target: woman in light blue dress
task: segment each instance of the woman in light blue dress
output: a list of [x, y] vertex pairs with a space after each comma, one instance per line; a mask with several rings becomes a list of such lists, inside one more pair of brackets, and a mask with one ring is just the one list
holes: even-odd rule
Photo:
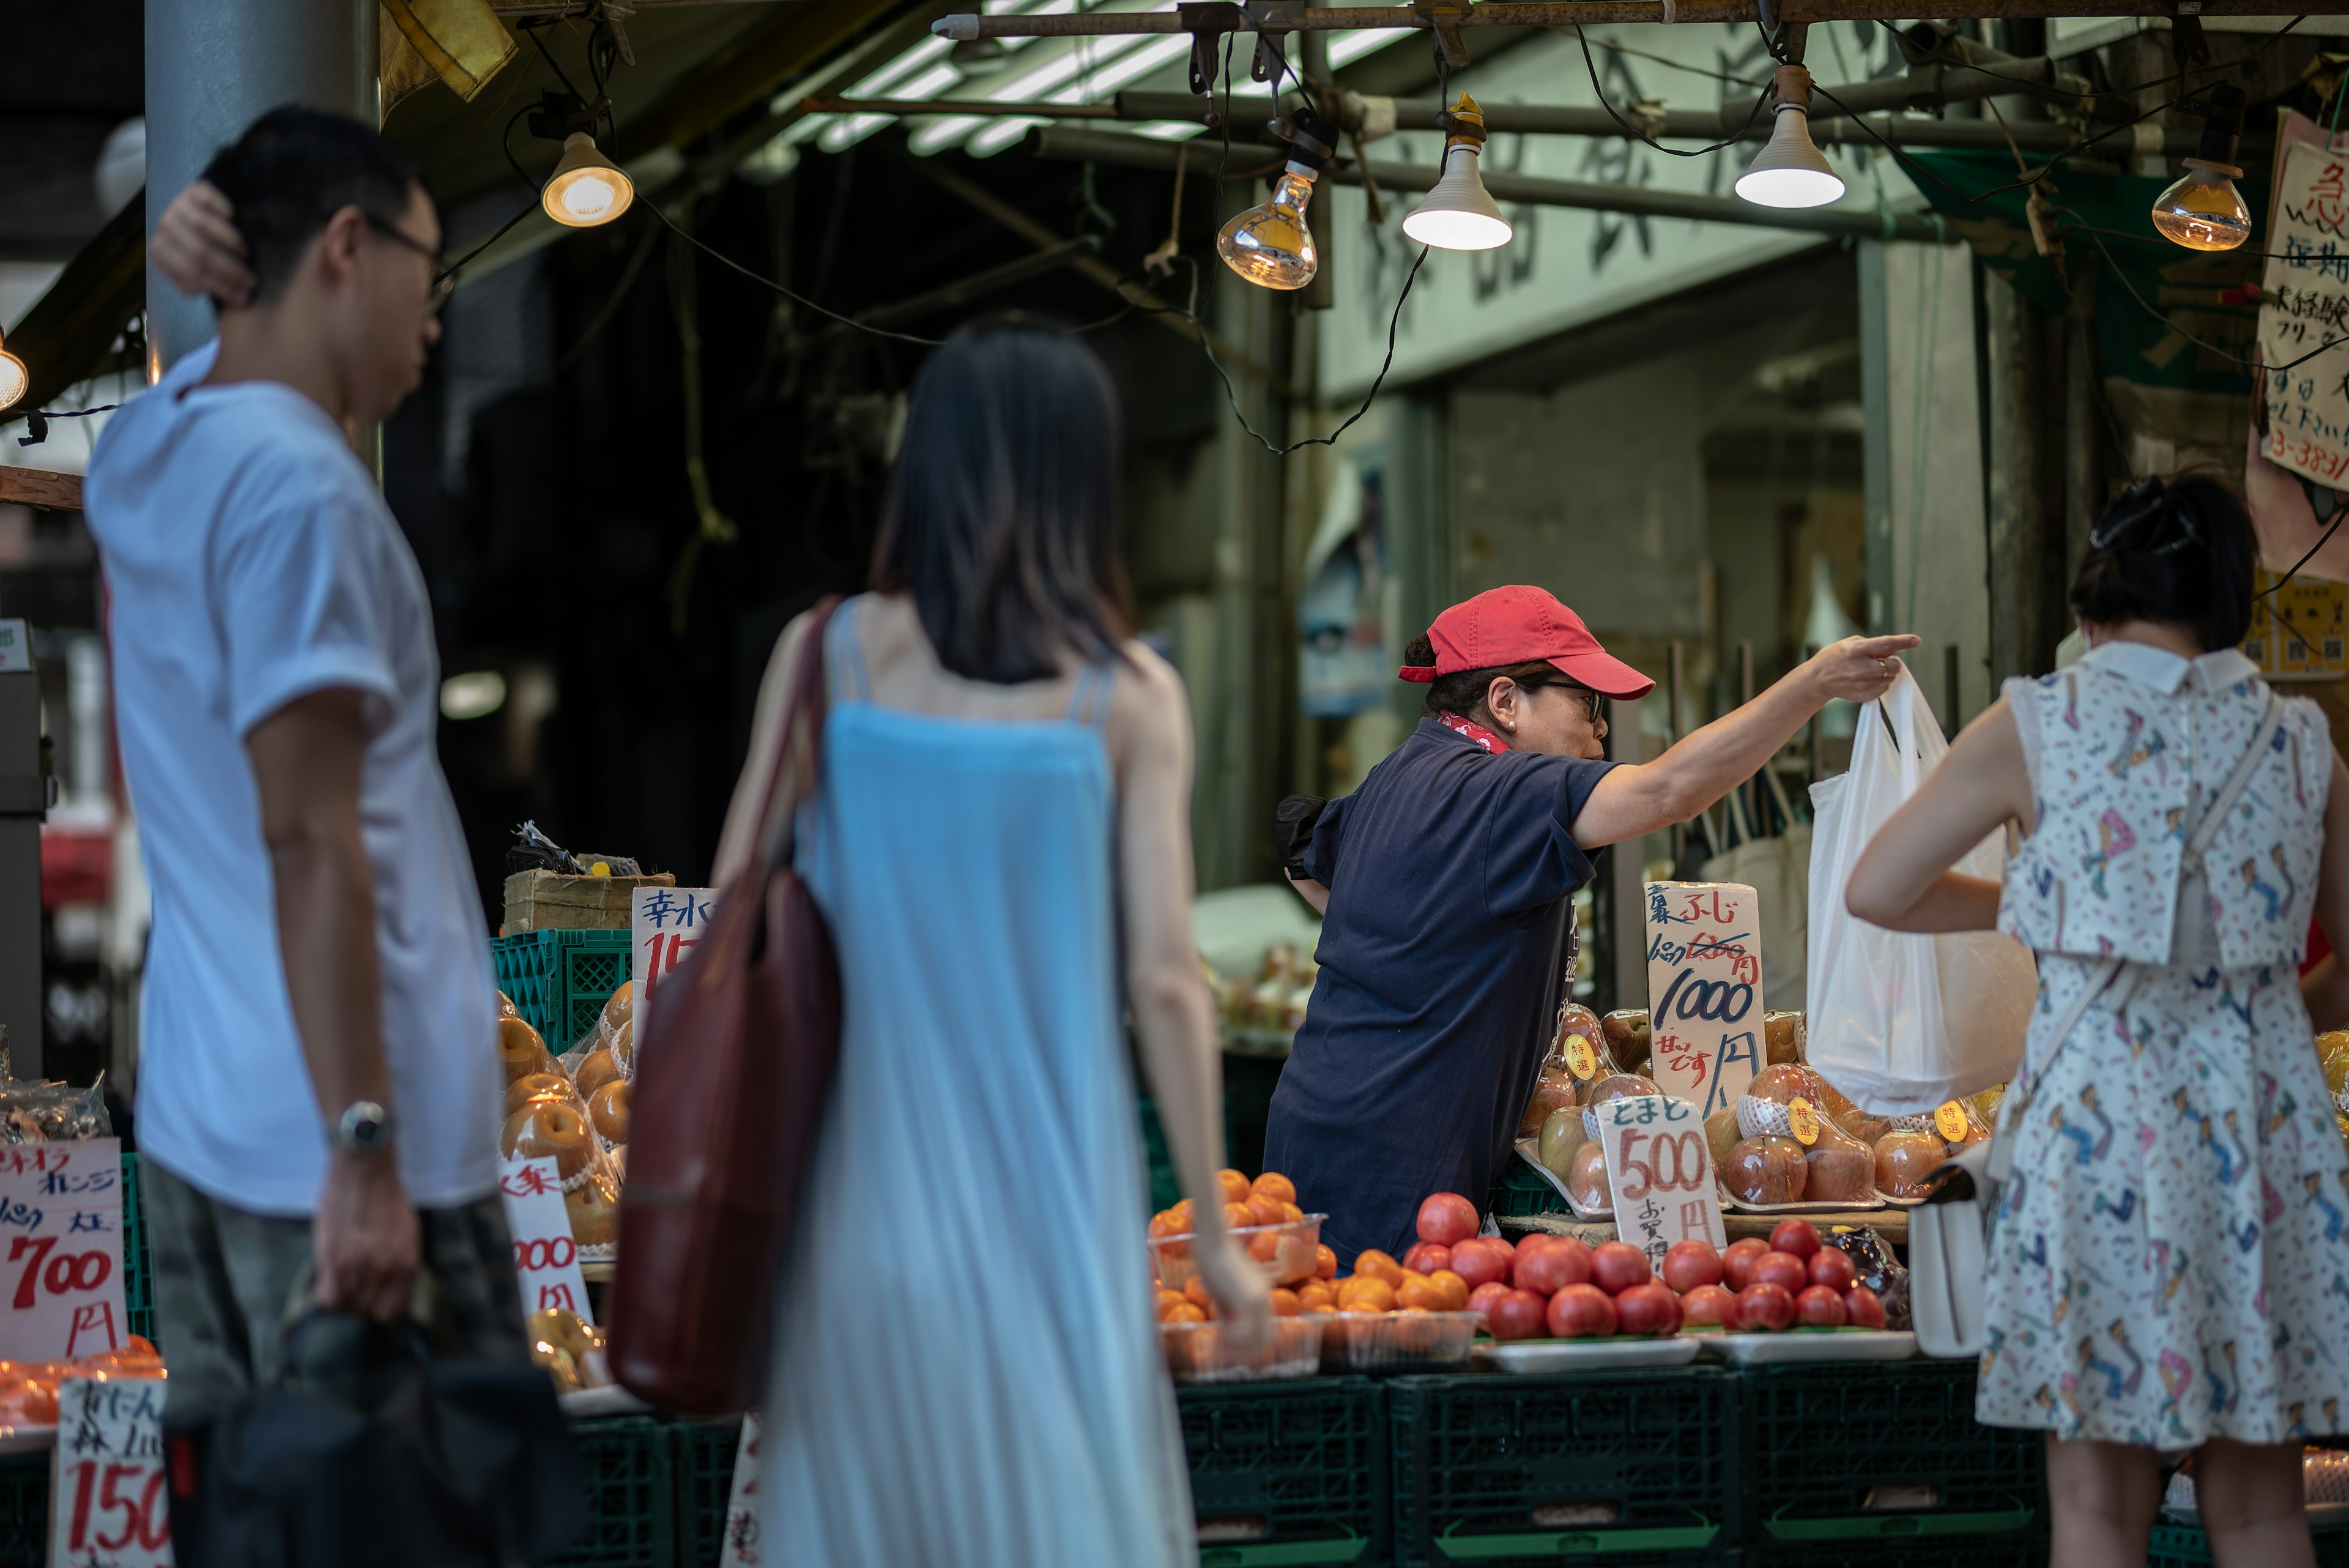
[[[829, 708], [816, 797], [801, 805], [798, 856], [839, 948], [845, 1005], [840, 1067], [782, 1280], [761, 1456], [763, 1561], [786, 1565], [1189, 1568], [1197, 1558], [1186, 1467], [1149, 1293], [1144, 1179], [1122, 1019], [1128, 1007], [1178, 1168], [1212, 1239], [1199, 1248], [1206, 1282], [1243, 1340], [1265, 1332], [1265, 1283], [1220, 1232], [1218, 1071], [1212, 1008], [1190, 940], [1189, 725], [1180, 678], [1127, 633], [1113, 540], [1122, 434], [1113, 388], [1096, 358], [1065, 333], [1008, 323], [962, 331], [930, 357], [916, 382], [869, 593], [841, 606], [824, 639]], [[719, 858], [721, 882], [758, 839], [781, 704], [805, 643], [805, 617], [780, 641]]]

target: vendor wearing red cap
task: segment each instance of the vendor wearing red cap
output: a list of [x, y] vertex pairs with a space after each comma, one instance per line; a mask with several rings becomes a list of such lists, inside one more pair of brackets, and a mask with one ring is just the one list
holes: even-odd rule
[[1363, 1249], [1406, 1250], [1420, 1201], [1436, 1190], [1463, 1193], [1480, 1205], [1505, 1161], [1552, 1029], [1576, 940], [1571, 896], [1593, 877], [1589, 851], [1689, 819], [1755, 774], [1829, 699], [1870, 701], [1888, 690], [1913, 635], [1848, 639], [1825, 649], [1749, 703], [1640, 765], [1604, 762], [1605, 699], [1642, 697], [1654, 682], [1608, 654], [1575, 612], [1542, 588], [1495, 588], [1445, 611], [1409, 651], [1401, 679], [1428, 685], [1427, 717], [1356, 789], [1295, 829], [1290, 879], [1323, 916], [1317, 986], [1271, 1104], [1265, 1164], [1295, 1180], [1303, 1207], [1328, 1213], [1321, 1237], [1346, 1260]]

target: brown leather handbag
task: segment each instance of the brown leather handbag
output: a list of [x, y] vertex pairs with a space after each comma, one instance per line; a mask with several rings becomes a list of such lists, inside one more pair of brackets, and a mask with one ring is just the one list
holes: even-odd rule
[[617, 1265], [609, 1308], [609, 1366], [619, 1383], [656, 1406], [698, 1416], [735, 1415], [762, 1401], [776, 1278], [838, 1060], [842, 1023], [838, 959], [822, 912], [792, 865], [789, 800], [782, 830], [772, 831], [777, 794], [788, 777], [803, 794], [813, 789], [824, 709], [823, 640], [836, 598], [817, 607], [785, 708], [776, 763], [751, 862], [723, 888], [707, 935], [640, 1012], [627, 1177], [621, 1203]]

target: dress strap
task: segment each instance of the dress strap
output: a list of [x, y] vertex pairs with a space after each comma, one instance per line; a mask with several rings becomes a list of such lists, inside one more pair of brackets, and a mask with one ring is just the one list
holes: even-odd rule
[[1115, 660], [1109, 659], [1088, 665], [1078, 676], [1064, 719], [1068, 722], [1081, 724], [1099, 730], [1106, 726], [1115, 679]]
[[845, 599], [832, 618], [827, 633], [828, 645], [826, 654], [834, 701], [871, 701], [870, 688], [858, 634], [858, 615], [863, 595]]

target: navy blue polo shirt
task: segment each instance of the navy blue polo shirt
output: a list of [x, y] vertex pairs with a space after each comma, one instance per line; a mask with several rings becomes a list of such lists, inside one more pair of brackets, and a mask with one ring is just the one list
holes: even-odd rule
[[1304, 868], [1330, 890], [1318, 949], [1319, 979], [1270, 1106], [1265, 1166], [1291, 1177], [1306, 1210], [1327, 1212], [1322, 1239], [1344, 1260], [1373, 1246], [1398, 1255], [1413, 1241], [1417, 1206], [1433, 1191], [1457, 1191], [1483, 1209], [1493, 1179], [1505, 1164], [1561, 1002], [1562, 955], [1572, 938], [1572, 894], [1592, 878], [1592, 863], [1572, 838], [1571, 823], [1612, 763], [1520, 752], [1492, 753], [1430, 719], [1372, 771], [1353, 794], [1329, 803], [1318, 819]]

